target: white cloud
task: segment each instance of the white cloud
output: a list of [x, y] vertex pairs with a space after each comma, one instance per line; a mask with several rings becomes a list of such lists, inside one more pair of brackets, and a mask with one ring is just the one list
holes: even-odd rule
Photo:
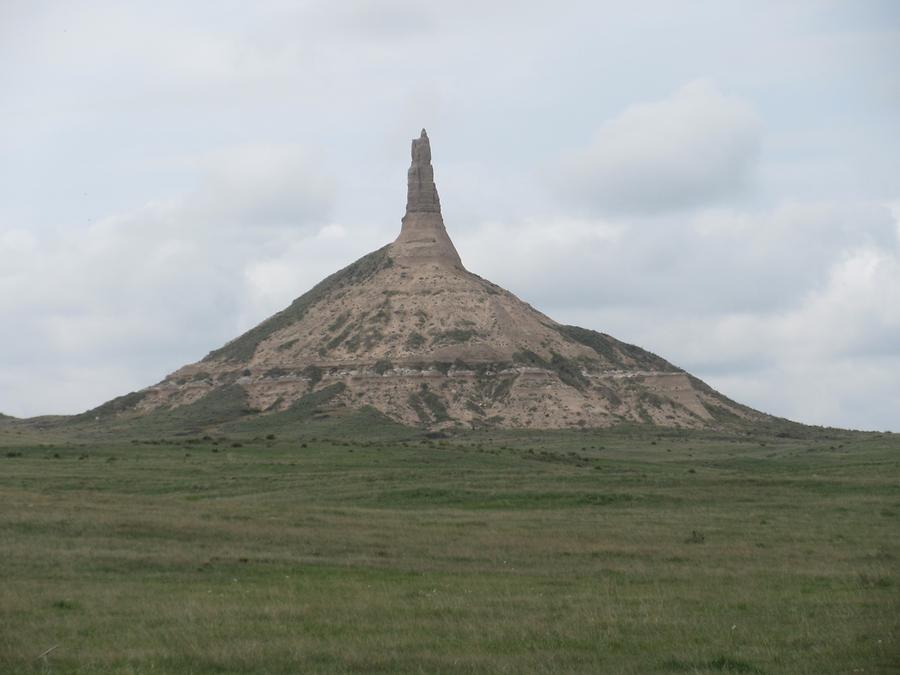
[[761, 140], [760, 124], [756, 115], [745, 102], [721, 94], [710, 82], [696, 81], [684, 86], [667, 99], [631, 106], [615, 118], [602, 124], [589, 145], [569, 158], [563, 171], [561, 186], [564, 192], [592, 209], [602, 212], [657, 212], [715, 203], [739, 193], [750, 183], [758, 157]]
[[886, 355], [900, 358], [900, 257], [897, 250], [883, 250], [872, 248], [861, 248], [847, 253], [829, 269], [827, 286], [812, 294], [800, 309], [784, 318], [777, 328], [795, 347], [793, 357], [813, 361], [826, 361], [833, 358], [856, 358], [868, 356], [879, 358]]

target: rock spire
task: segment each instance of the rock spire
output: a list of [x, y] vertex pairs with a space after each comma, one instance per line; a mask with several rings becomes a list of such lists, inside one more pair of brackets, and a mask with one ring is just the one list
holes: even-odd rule
[[420, 212], [433, 212], [440, 213], [440, 202], [434, 180], [434, 173], [431, 161], [431, 151], [429, 139], [426, 131], [423, 127], [419, 138], [412, 140], [411, 151], [412, 162], [408, 172], [408, 184], [407, 213]]
[[442, 218], [438, 194], [434, 180], [434, 172], [431, 162], [431, 150], [430, 143], [426, 130], [422, 129], [420, 137], [411, 141], [411, 163], [408, 173], [408, 188], [406, 213], [403, 218], [401, 232], [392, 247], [393, 255], [402, 261], [412, 264], [431, 263], [463, 269], [459, 255], [448, 235]]

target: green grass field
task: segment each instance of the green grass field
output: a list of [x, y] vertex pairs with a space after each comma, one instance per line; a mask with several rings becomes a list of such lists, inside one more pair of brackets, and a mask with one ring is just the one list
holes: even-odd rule
[[428, 441], [422, 433], [365, 421], [278, 426], [263, 419], [190, 436], [132, 440], [123, 429], [104, 435], [89, 428], [40, 430], [7, 422], [0, 429], [0, 673], [221, 673], [394, 672], [439, 673], [900, 673], [900, 437], [820, 431], [787, 438], [771, 434], [666, 433], [635, 429], [548, 433], [481, 432]]

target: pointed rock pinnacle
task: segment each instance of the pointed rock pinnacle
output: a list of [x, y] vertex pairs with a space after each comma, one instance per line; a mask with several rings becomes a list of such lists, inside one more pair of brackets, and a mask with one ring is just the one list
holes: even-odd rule
[[412, 161], [408, 173], [408, 195], [406, 213], [402, 219], [401, 233], [392, 246], [392, 254], [399, 260], [409, 264], [434, 263], [440, 265], [464, 269], [458, 254], [446, 231], [441, 213], [438, 195], [434, 181], [430, 143], [424, 128], [419, 138], [412, 141], [411, 151]]
[[420, 137], [412, 141], [411, 151], [412, 161], [408, 173], [408, 188], [407, 213], [419, 212], [424, 213], [440, 213], [440, 203], [434, 180], [434, 173], [431, 161], [431, 152], [429, 139], [423, 127]]

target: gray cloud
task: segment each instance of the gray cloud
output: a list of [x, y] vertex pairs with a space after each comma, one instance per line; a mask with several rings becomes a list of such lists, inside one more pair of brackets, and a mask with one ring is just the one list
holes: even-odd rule
[[321, 163], [296, 146], [269, 144], [244, 145], [213, 153], [196, 163], [208, 174], [197, 194], [191, 195], [185, 207], [196, 210], [198, 219], [215, 222], [217, 226], [226, 223], [248, 227], [284, 226], [296, 228], [325, 220], [333, 203], [334, 184], [320, 170]]
[[435, 8], [422, 3], [408, 0], [352, 0], [338, 4], [320, 6], [321, 15], [319, 19], [324, 25], [346, 30], [350, 36], [357, 38], [361, 37], [378, 40], [394, 40], [412, 37], [422, 37], [432, 33], [436, 27]]
[[[480, 267], [484, 265], [535, 302], [552, 307], [618, 306], [639, 307], [649, 312], [675, 305], [690, 312], [709, 313], [785, 310], [807, 303], [812, 292], [826, 283], [829, 269], [854, 251], [866, 248], [891, 252], [896, 249], [896, 227], [889, 208], [871, 203], [821, 203], [787, 203], [768, 210], [707, 209], [680, 215], [653, 218], [616, 216], [602, 219], [570, 219], [549, 216], [520, 222], [487, 224], [478, 231], [461, 233], [458, 244], [466, 260]], [[491, 253], [501, 247], [511, 252], [498, 261]]]
[[749, 106], [739, 100], [723, 96], [710, 82], [696, 81], [686, 85], [664, 100], [630, 106], [619, 115], [599, 127], [588, 147], [575, 153], [566, 162], [561, 175], [563, 192], [592, 209], [602, 212], [657, 212], [718, 203], [741, 192], [750, 182], [759, 154], [761, 135], [759, 121]]

